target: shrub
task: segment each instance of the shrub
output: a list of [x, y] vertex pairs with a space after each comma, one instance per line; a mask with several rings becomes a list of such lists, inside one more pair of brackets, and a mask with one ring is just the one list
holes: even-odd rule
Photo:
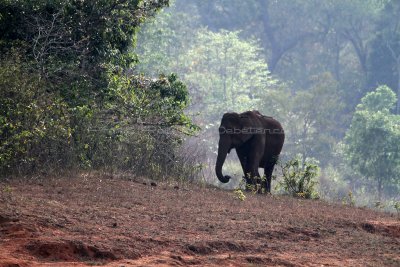
[[51, 165], [55, 167], [60, 164], [65, 165], [70, 156], [64, 151], [68, 149], [71, 139], [71, 129], [69, 125], [70, 118], [67, 111], [67, 106], [57, 94], [49, 92], [46, 83], [42, 82], [36, 73], [32, 73], [26, 65], [22, 63], [18, 60], [1, 60], [0, 66], [0, 173], [6, 174], [11, 171], [19, 173], [24, 172], [29, 172], [39, 167], [44, 169]]
[[393, 204], [393, 206], [395, 209], [397, 213], [399, 219], [400, 217], [400, 201], [395, 201]]
[[235, 189], [233, 192], [235, 200], [236, 199], [241, 200], [239, 201], [244, 201], [246, 198], [246, 196], [240, 188]]
[[[181, 179], [186, 176], [191, 177], [202, 169], [196, 164], [191, 165], [194, 159], [189, 159], [187, 153], [182, 153], [181, 149], [184, 135], [193, 133], [198, 129], [182, 111], [188, 106], [188, 92], [186, 87], [174, 74], [167, 76], [162, 76], [158, 79], [150, 79], [133, 75], [110, 74], [110, 79], [107, 109], [109, 114], [106, 118], [107, 124], [102, 123], [104, 132], [112, 130], [111, 134], [115, 140], [114, 144], [106, 151], [116, 151], [115, 155], [110, 158], [115, 159], [107, 165], [115, 168], [132, 170], [136, 174], [160, 178], [173, 177]], [[189, 155], [193, 158], [197, 155]]]
[[319, 198], [318, 194], [316, 191], [315, 186], [319, 183], [315, 180], [319, 174], [319, 169], [318, 165], [314, 162], [310, 160], [304, 160], [300, 157], [295, 158], [290, 160], [285, 163], [280, 165], [282, 170], [283, 180], [278, 184], [283, 190], [286, 193], [293, 196], [306, 198], [309, 199], [315, 198]]
[[192, 177], [201, 170], [186, 154], [182, 154], [180, 150], [185, 133], [191, 133], [197, 129], [183, 112], [188, 103], [188, 93], [185, 85], [174, 75], [153, 80], [135, 76], [126, 76], [120, 73], [109, 75], [106, 93], [102, 98], [91, 98], [84, 94], [74, 93], [75, 89], [81, 92], [91, 89], [82, 79], [71, 85], [63, 84], [64, 90], [52, 90], [52, 84], [41, 76], [27, 61], [21, 62], [17, 54], [3, 59], [0, 63], [0, 169], [1, 175], [12, 174], [24, 174], [37, 172], [54, 173], [54, 171], [61, 172], [67, 169], [102, 169], [108, 171], [126, 171], [138, 175], [146, 175], [155, 178], [175, 177], [183, 180], [187, 176]]

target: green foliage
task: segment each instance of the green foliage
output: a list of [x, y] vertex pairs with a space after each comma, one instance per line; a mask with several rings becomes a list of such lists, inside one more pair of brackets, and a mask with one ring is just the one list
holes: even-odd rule
[[40, 81], [35, 73], [31, 73], [28, 67], [20, 62], [16, 54], [16, 61], [8, 60], [4, 60], [0, 62], [0, 145], [0, 172], [5, 173], [15, 168], [14, 172], [33, 169], [39, 166], [47, 167], [46, 163], [50, 160], [61, 164], [67, 155], [63, 155], [63, 151], [60, 147], [66, 147], [70, 145], [71, 138], [70, 117], [67, 111], [67, 106], [57, 94], [47, 92], [48, 85]]
[[[142, 77], [118, 75], [110, 73], [107, 96], [102, 107], [94, 101], [83, 101], [68, 103], [54, 93], [47, 91], [49, 84], [32, 75], [28, 66], [18, 61], [7, 60], [0, 63], [0, 121], [0, 139], [2, 140], [0, 148], [0, 167], [3, 174], [10, 172], [25, 172], [42, 170], [63, 169], [78, 165], [82, 168], [100, 168], [130, 170], [136, 173], [165, 177], [167, 172], [171, 175], [184, 176], [198, 171], [183, 165], [178, 150], [182, 142], [182, 132], [191, 134], [198, 129], [183, 112], [188, 103], [188, 93], [185, 85], [174, 75], [153, 80]], [[184, 173], [180, 167], [185, 167]]]
[[376, 201], [374, 204], [374, 208], [379, 209], [377, 210], [382, 210], [386, 207], [386, 203], [381, 201]]
[[187, 126], [194, 129], [196, 128], [190, 121], [190, 119], [182, 113], [189, 103], [188, 92], [185, 84], [176, 77], [175, 73], [168, 76], [162, 76], [158, 79], [154, 80], [142, 76], [122, 75], [110, 73], [110, 77], [109, 90], [107, 98], [109, 102], [107, 107], [115, 112], [119, 117], [119, 121], [130, 118], [138, 121], [136, 123], [154, 126], [160, 126], [167, 127], [175, 125]]
[[147, 17], [152, 15], [160, 8], [168, 4], [168, 0], [155, 1], [151, 0], [143, 1], [139, 0], [129, 1], [110, 0], [80, 1], [71, 0], [65, 1], [52, 0], [36, 1], [29, 1], [25, 0], [17, 1], [1, 0], [0, 5], [0, 28], [4, 34], [2, 38], [2, 44], [6, 46], [16, 44], [20, 42], [33, 43], [31, 54], [36, 60], [43, 61], [59, 59], [64, 63], [68, 61], [80, 61], [83, 70], [100, 67], [101, 63], [112, 62], [127, 66], [133, 61], [126, 52], [132, 45], [138, 25]]
[[201, 100], [197, 106], [193, 108], [197, 111], [201, 111], [207, 108], [209, 114], [202, 114], [211, 122], [219, 120], [221, 115], [228, 110], [233, 110], [240, 112], [251, 109], [259, 105], [261, 95], [275, 83], [269, 75], [267, 65], [261, 55], [261, 51], [256, 42], [249, 40], [245, 41], [240, 39], [238, 32], [233, 32], [223, 31], [216, 33], [206, 30], [202, 30], [198, 32], [195, 43], [192, 48], [182, 55], [180, 61], [184, 66], [186, 75], [183, 77], [196, 91], [192, 92], [194, 97]]
[[[244, 185], [246, 191], [249, 191], [254, 194], [262, 194], [266, 193], [265, 189], [266, 177], [264, 176], [260, 177], [254, 177], [253, 179], [253, 183], [251, 184], [246, 184], [246, 180], [244, 179], [241, 181]], [[250, 178], [250, 174], [251, 173], [247, 174], [247, 178]]]
[[353, 192], [350, 190], [347, 195], [346, 197], [343, 197], [342, 202], [342, 204], [346, 205], [347, 204], [351, 206], [355, 206], [356, 203], [355, 200]]
[[138, 72], [142, 72], [153, 77], [157, 77], [162, 73], [176, 72], [183, 76], [184, 72], [179, 57], [191, 47], [196, 39], [197, 30], [200, 26], [198, 15], [192, 5], [186, 2], [182, 5], [176, 3], [169, 8], [160, 12], [156, 18], [147, 22], [143, 25], [138, 33], [138, 44], [135, 50], [139, 57], [140, 63], [134, 67]]
[[345, 140], [347, 144], [345, 151], [347, 157], [352, 168], [368, 179], [372, 179], [376, 181], [378, 194], [380, 199], [384, 186], [395, 186], [399, 183], [400, 171], [400, 116], [393, 114], [389, 111], [393, 108], [396, 101], [396, 96], [391, 89], [386, 86], [380, 86], [373, 92], [368, 93], [365, 97], [363, 97], [354, 114], [350, 129], [347, 131]]
[[399, 218], [400, 218], [400, 201], [395, 201], [397, 202], [394, 202], [393, 206], [395, 209]]
[[310, 160], [303, 160], [300, 156], [288, 161], [281, 166], [282, 173], [283, 177], [283, 181], [279, 182], [279, 186], [283, 189], [285, 193], [296, 197], [300, 197], [310, 199], [319, 198], [318, 194], [316, 191], [315, 187], [318, 183], [316, 180], [319, 174], [319, 168], [317, 164]]
[[174, 74], [155, 80], [146, 78], [142, 76], [116, 75], [110, 73], [109, 98], [114, 100], [108, 102], [108, 110], [111, 116], [105, 126], [103, 122], [104, 129], [114, 129], [113, 135], [118, 137], [118, 142], [127, 145], [123, 146], [119, 145], [118, 158], [122, 156], [124, 160], [114, 162], [112, 166], [119, 166], [123, 168], [133, 168], [135, 172], [156, 177], [174, 176], [178, 178], [187, 175], [191, 176], [201, 170], [195, 164], [190, 168], [182, 162], [186, 159], [180, 156], [179, 149], [182, 143], [182, 132], [192, 134], [199, 129], [182, 111], [188, 106], [188, 93], [185, 85]]
[[2, 34], [0, 41], [0, 49], [3, 53], [0, 65], [0, 173], [30, 173], [35, 171], [48, 172], [73, 168], [84, 168], [131, 171], [139, 175], [150, 175], [156, 178], [192, 175], [200, 170], [196, 165], [189, 168], [179, 153], [183, 134], [191, 134], [198, 129], [183, 112], [189, 103], [188, 91], [185, 84], [174, 74], [153, 79], [130, 75], [126, 69], [136, 62], [136, 55], [130, 51], [134, 43], [139, 24], [162, 7], [168, 4], [168, 0], [125, 1], [109, 0], [87, 1], [24, 1], [12, 1], [0, 0], [0, 27]]
[[362, 110], [375, 113], [382, 112], [386, 114], [390, 114], [390, 111], [394, 108], [396, 100], [396, 95], [389, 87], [385, 86], [380, 86], [373, 92], [368, 93], [366, 96], [361, 99], [361, 103], [357, 107], [358, 112]]
[[[154, 75], [154, 69], [162, 72], [171, 71], [183, 73], [182, 79], [189, 84], [191, 97], [195, 100], [191, 107], [191, 112], [199, 112], [202, 120], [207, 123], [219, 121], [221, 114], [228, 110], [234, 110], [238, 112], [252, 109], [258, 106], [261, 95], [276, 82], [269, 75], [268, 68], [257, 42], [253, 40], [244, 40], [239, 37], [239, 32], [231, 32], [225, 31], [215, 32], [205, 29], [199, 28], [195, 31], [177, 25], [172, 20], [171, 13], [164, 13], [161, 17], [146, 26], [139, 36], [141, 42], [138, 52], [142, 59], [137, 70]], [[181, 13], [174, 13], [177, 17], [182, 17], [183, 22], [189, 23], [187, 17]], [[190, 24], [196, 24], [192, 20]]]
[[241, 201], [244, 201], [246, 199], [246, 195], [243, 193], [242, 189], [238, 188], [233, 191], [234, 195], [235, 198]]

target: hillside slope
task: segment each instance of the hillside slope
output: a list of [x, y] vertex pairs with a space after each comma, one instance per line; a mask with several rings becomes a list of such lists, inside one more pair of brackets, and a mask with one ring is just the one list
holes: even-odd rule
[[282, 196], [248, 195], [245, 201], [236, 200], [232, 192], [192, 185], [178, 186], [160, 183], [156, 185], [142, 182], [87, 176], [26, 182], [16, 181], [0, 182], [0, 266], [14, 267], [21, 266], [161, 266], [169, 265], [182, 266], [192, 265], [209, 266], [400, 266], [400, 221], [393, 215], [319, 201], [296, 199]]

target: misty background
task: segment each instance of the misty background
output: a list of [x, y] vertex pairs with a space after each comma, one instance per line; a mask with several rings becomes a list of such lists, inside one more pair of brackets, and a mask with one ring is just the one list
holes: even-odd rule
[[[320, 167], [319, 190], [322, 197], [339, 200], [353, 193], [362, 205], [381, 198], [399, 200], [400, 180], [399, 163], [399, 104], [400, 82], [400, 5], [399, 1], [362, 0], [340, 1], [292, 0], [288, 1], [256, 0], [241, 1], [231, 0], [176, 0], [153, 19], [147, 22], [139, 31], [136, 50], [140, 62], [135, 68], [135, 72], [155, 77], [161, 74], [176, 73], [188, 87], [190, 94], [190, 104], [186, 111], [201, 128], [194, 142], [191, 138], [186, 145], [192, 150], [194, 144], [200, 145], [192, 152], [202, 158], [203, 166], [202, 175], [207, 182], [216, 183], [214, 168], [218, 139], [218, 126], [223, 113], [230, 111], [240, 112], [256, 109], [279, 120], [284, 127], [286, 135], [282, 160], [299, 156], [303, 159], [313, 159]], [[387, 110], [385, 114], [376, 115], [372, 111], [364, 116], [369, 120], [363, 124], [352, 121], [356, 110], [372, 109], [380, 103], [371, 102], [364, 108], [360, 107], [361, 99], [381, 85], [386, 85], [394, 92], [388, 91], [388, 99], [376, 92], [377, 101], [384, 103], [378, 113]], [[237, 186], [242, 175], [240, 165], [235, 153], [230, 153], [224, 170], [235, 176]]]

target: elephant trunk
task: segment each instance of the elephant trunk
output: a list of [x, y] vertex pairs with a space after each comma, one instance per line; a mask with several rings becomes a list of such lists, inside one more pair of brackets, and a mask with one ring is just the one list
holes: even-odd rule
[[230, 148], [230, 142], [220, 139], [219, 143], [217, 160], [215, 169], [216, 173], [217, 176], [220, 182], [225, 183], [229, 182], [229, 181], [231, 177], [229, 176], [224, 176], [222, 173], [222, 167], [225, 161], [225, 160]]

